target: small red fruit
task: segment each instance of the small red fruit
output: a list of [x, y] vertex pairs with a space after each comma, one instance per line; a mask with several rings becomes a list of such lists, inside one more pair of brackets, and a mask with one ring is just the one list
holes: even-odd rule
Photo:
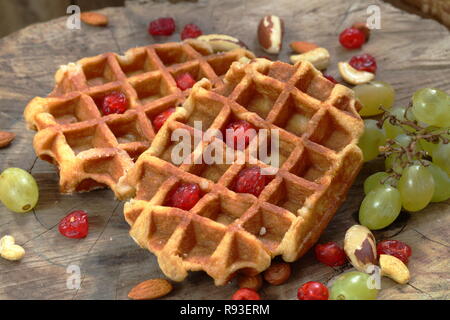
[[181, 35], [181, 39], [184, 40], [190, 38], [196, 38], [203, 34], [202, 33], [201, 29], [196, 25], [194, 24], [187, 24], [182, 31]]
[[257, 197], [259, 196], [266, 185], [268, 181], [267, 175], [262, 175], [259, 167], [249, 167], [251, 168], [246, 168], [240, 171], [237, 177], [235, 182], [234, 187], [235, 192], [240, 193], [248, 193], [252, 194]]
[[376, 73], [377, 68], [377, 64], [375, 58], [369, 54], [361, 54], [363, 55], [358, 55], [354, 56], [350, 59], [349, 64], [354, 68], [361, 71], [365, 71], [373, 73]]
[[330, 75], [326, 74], [323, 74], [324, 77], [330, 81], [335, 84], [338, 84], [338, 82], [335, 78]]
[[365, 42], [366, 41], [366, 37], [363, 31], [360, 30], [355, 28], [348, 28], [341, 32], [341, 33], [339, 37], [339, 42], [340, 40], [341, 45], [348, 49], [357, 49], [361, 47]]
[[78, 210], [72, 212], [62, 219], [59, 224], [59, 231], [64, 237], [78, 239], [86, 237], [88, 233], [88, 220], [87, 213], [82, 210]]
[[406, 264], [408, 263], [408, 260], [412, 253], [412, 248], [403, 242], [396, 240], [382, 240], [384, 241], [380, 241], [377, 245], [377, 251], [378, 255], [383, 254], [391, 255], [394, 256], [399, 259]]
[[176, 188], [174, 192], [170, 195], [168, 205], [174, 207], [187, 211], [193, 208], [198, 201], [201, 197], [201, 191], [199, 185], [195, 183], [183, 183]]
[[178, 88], [184, 91], [185, 90], [192, 88], [196, 81], [192, 76], [190, 73], [184, 73], [179, 75], [175, 78]]
[[124, 113], [127, 109], [128, 105], [128, 101], [126, 95], [121, 92], [113, 91], [107, 95], [103, 98], [102, 107], [102, 111], [104, 115], [115, 114], [120, 114]]
[[148, 28], [148, 32], [150, 35], [157, 36], [169, 36], [173, 34], [175, 30], [175, 22], [173, 18], [168, 17], [164, 17], [151, 21]]
[[329, 294], [328, 290], [326, 286], [319, 282], [311, 281], [308, 282], [304, 284], [298, 289], [297, 296], [299, 300], [328, 300]]
[[261, 298], [259, 294], [254, 290], [247, 288], [241, 288], [234, 293], [232, 297], [232, 300], [261, 300]]
[[327, 265], [332, 267], [341, 266], [347, 262], [347, 258], [344, 250], [338, 245], [334, 242], [329, 242], [324, 244], [317, 244], [315, 247], [315, 255], [317, 260]]
[[154, 118], [152, 123], [156, 133], [157, 132], [158, 132], [165, 122], [169, 117], [169, 116], [175, 112], [175, 108], [170, 108], [160, 113]]
[[[256, 129], [253, 125], [248, 122], [244, 120], [237, 120], [228, 124], [225, 129], [224, 134], [228, 146], [237, 150], [244, 150], [249, 144], [251, 140], [256, 134]], [[227, 132], [229, 132], [230, 136], [227, 135]]]

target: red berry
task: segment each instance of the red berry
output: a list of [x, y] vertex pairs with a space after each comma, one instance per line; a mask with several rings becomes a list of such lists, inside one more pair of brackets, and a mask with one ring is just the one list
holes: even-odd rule
[[252, 194], [257, 197], [259, 196], [266, 185], [268, 181], [267, 175], [262, 175], [259, 167], [249, 167], [251, 168], [246, 168], [240, 171], [237, 177], [233, 188], [235, 192], [240, 193], [248, 193]]
[[151, 21], [148, 28], [148, 32], [150, 35], [157, 36], [163, 35], [164, 36], [169, 36], [173, 34], [175, 30], [175, 23], [174, 19], [169, 17], [164, 17], [166, 18], [161, 18]]
[[196, 38], [201, 35], [202, 35], [202, 31], [201, 30], [197, 25], [193, 24], [187, 24], [182, 31], [181, 35], [181, 39], [184, 40], [190, 38]]
[[78, 239], [86, 237], [88, 233], [88, 220], [87, 213], [82, 210], [77, 210], [69, 214], [60, 221], [59, 226], [59, 231], [64, 237]]
[[234, 293], [232, 297], [232, 300], [261, 300], [260, 295], [254, 290], [247, 288], [241, 288]]
[[407, 262], [408, 264], [408, 258], [411, 256], [412, 252], [411, 247], [406, 244], [400, 241], [396, 240], [382, 240], [384, 241], [380, 241], [377, 245], [377, 251], [378, 255], [383, 254], [391, 255], [396, 257], [406, 264]]
[[334, 242], [329, 242], [324, 244], [317, 244], [315, 247], [315, 255], [317, 260], [327, 265], [332, 267], [341, 266], [347, 262], [347, 258], [344, 250], [338, 245]]
[[304, 284], [298, 289], [297, 296], [299, 300], [328, 300], [329, 295], [328, 288], [324, 285], [322, 283], [313, 281], [310, 281]]
[[165, 122], [169, 117], [169, 116], [175, 112], [175, 108], [170, 108], [160, 113], [154, 118], [152, 123], [156, 133], [157, 132], [158, 132]]
[[184, 73], [179, 75], [178, 75], [175, 80], [179, 89], [183, 90], [183, 91], [192, 87], [196, 82], [196, 81], [192, 76], [190, 73]]
[[[237, 120], [228, 124], [225, 129], [224, 135], [226, 139], [227, 145], [236, 150], [242, 150], [246, 148], [249, 144], [251, 140], [256, 134], [256, 130], [254, 126], [248, 122], [244, 120]], [[227, 136], [227, 132], [231, 133], [229, 137]]]
[[354, 68], [361, 71], [365, 71], [373, 73], [376, 73], [377, 68], [377, 64], [375, 58], [369, 54], [361, 54], [363, 55], [358, 55], [354, 56], [350, 59], [349, 64]]
[[117, 92], [115, 91], [110, 93], [103, 98], [102, 107], [102, 111], [104, 115], [115, 114], [120, 114], [124, 113], [127, 109], [128, 105], [128, 101], [126, 96], [121, 92]]
[[347, 28], [340, 34], [339, 39], [341, 45], [348, 49], [357, 49], [361, 47], [365, 42], [366, 41], [366, 37], [364, 33], [360, 30], [355, 28]]
[[326, 74], [323, 74], [324, 77], [330, 81], [335, 84], [338, 84], [338, 82], [335, 78], [330, 75]]
[[201, 191], [198, 184], [192, 183], [194, 184], [185, 183], [178, 186], [173, 192], [170, 196], [168, 205], [174, 207], [188, 211], [194, 207], [201, 197]]

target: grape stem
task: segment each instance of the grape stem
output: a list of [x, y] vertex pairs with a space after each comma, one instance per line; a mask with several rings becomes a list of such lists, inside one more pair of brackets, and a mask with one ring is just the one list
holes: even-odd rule
[[[417, 160], [422, 166], [428, 166], [428, 163], [424, 161], [428, 156], [426, 152], [421, 150], [417, 150], [416, 146], [421, 139], [436, 144], [441, 142], [447, 145], [450, 141], [445, 135], [450, 135], [450, 129], [442, 129], [438, 128], [430, 130], [431, 129], [424, 126], [417, 121], [409, 118], [409, 112], [412, 107], [412, 102], [405, 108], [404, 115], [404, 119], [399, 119], [387, 109], [382, 106], [379, 107], [384, 111], [383, 117], [378, 121], [378, 127], [382, 128], [384, 122], [387, 121], [391, 124], [400, 128], [407, 135], [412, 138], [408, 145], [404, 146], [400, 145], [395, 139], [388, 139], [385, 145], [380, 147], [379, 149], [383, 156], [386, 158], [392, 155], [395, 156], [395, 161], [399, 161], [400, 166], [402, 169], [409, 165], [411, 165]], [[381, 183], [385, 183], [391, 178], [395, 178], [397, 181], [402, 175], [392, 168], [386, 171], [390, 175]], [[416, 130], [412, 132], [406, 130], [405, 127], [409, 127]]]

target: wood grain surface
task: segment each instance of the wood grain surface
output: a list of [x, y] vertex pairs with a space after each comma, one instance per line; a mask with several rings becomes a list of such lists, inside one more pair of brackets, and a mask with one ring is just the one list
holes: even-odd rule
[[[0, 235], [11, 234], [26, 250], [26, 256], [21, 262], [10, 262], [0, 258], [0, 299], [127, 299], [127, 293], [136, 284], [147, 279], [162, 276], [154, 256], [136, 245], [128, 235], [128, 226], [122, 217], [123, 203], [116, 201], [109, 189], [74, 195], [63, 195], [58, 192], [58, 176], [54, 167], [36, 158], [32, 145], [33, 132], [26, 130], [22, 115], [25, 105], [33, 96], [44, 96], [52, 90], [54, 73], [59, 65], [108, 51], [123, 52], [130, 47], [146, 45], [155, 42], [178, 41], [180, 28], [187, 23], [197, 23], [207, 33], [226, 33], [238, 37], [249, 45], [257, 54], [261, 54], [256, 42], [256, 27], [262, 15], [275, 14], [284, 18], [286, 29], [284, 48], [278, 59], [288, 61], [289, 52], [288, 43], [293, 40], [311, 41], [328, 48], [333, 58], [328, 73], [338, 78], [337, 62], [346, 60], [360, 51], [345, 51], [336, 40], [340, 31], [354, 22], [366, 19], [368, 2], [361, 0], [332, 1], [284, 0], [275, 1], [263, 0], [200, 1], [177, 3], [128, 3], [125, 8], [109, 8], [99, 11], [110, 16], [110, 25], [106, 28], [97, 28], [83, 25], [81, 30], [69, 30], [65, 28], [66, 17], [31, 26], [0, 40], [0, 129], [15, 132], [18, 136], [11, 146], [0, 150], [0, 171], [9, 167], [20, 167], [30, 171], [37, 180], [40, 188], [40, 203], [32, 213], [16, 215], [0, 205]], [[381, 8], [381, 30], [373, 30], [370, 42], [363, 47], [363, 51], [373, 54], [378, 60], [379, 68], [377, 79], [391, 83], [397, 91], [396, 105], [405, 105], [415, 90], [424, 87], [435, 87], [450, 92], [450, 33], [446, 28], [435, 21], [406, 13], [382, 1], [370, 1]], [[409, 265], [412, 277], [408, 285], [397, 285], [389, 279], [383, 279], [379, 299], [450, 299], [449, 272], [449, 201], [430, 205], [422, 211], [412, 214], [404, 213], [390, 228], [374, 233], [378, 239], [393, 238], [407, 242], [414, 249]], [[280, 286], [264, 286], [261, 292], [264, 299], [296, 299], [296, 290], [303, 283], [310, 280], [326, 282], [351, 267], [331, 268], [317, 262], [311, 252], [293, 265], [293, 273], [289, 282]], [[333, 240], [342, 243], [346, 229], [356, 223], [356, 214], [363, 196], [362, 183], [368, 175], [381, 169], [383, 164], [378, 160], [365, 165], [346, 201], [321, 237], [321, 242]], [[224, 287], [215, 287], [212, 280], [202, 272], [190, 274], [186, 281], [175, 284], [175, 289], [166, 299], [229, 299], [237, 287], [235, 281]], [[57, 224], [61, 218], [75, 208], [89, 211], [90, 231], [88, 238], [80, 240], [66, 239], [59, 234]], [[161, 16], [174, 16], [178, 25], [177, 33], [167, 38], [154, 39], [146, 33], [148, 21]], [[68, 289], [68, 266], [78, 266], [81, 271], [81, 288]]]

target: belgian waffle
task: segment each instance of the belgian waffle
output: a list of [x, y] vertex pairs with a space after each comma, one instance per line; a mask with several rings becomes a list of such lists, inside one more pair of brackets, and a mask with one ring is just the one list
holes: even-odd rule
[[[352, 90], [329, 81], [308, 62], [299, 62], [294, 66], [280, 62], [271, 62], [265, 59], [255, 59], [248, 63], [234, 62], [224, 78], [225, 85], [215, 89], [210, 81], [202, 80], [195, 85], [182, 108], [178, 108], [171, 120], [166, 122], [148, 150], [142, 154], [136, 164], [120, 182], [124, 190], [134, 190], [134, 198], [125, 204], [124, 215], [131, 228], [130, 235], [142, 247], [154, 253], [163, 272], [171, 279], [181, 282], [192, 271], [203, 270], [214, 279], [216, 285], [224, 285], [236, 272], [259, 273], [269, 266], [273, 257], [281, 255], [284, 260], [290, 262], [299, 258], [314, 244], [344, 199], [362, 164], [362, 154], [356, 143], [363, 131], [363, 123], [357, 112], [360, 106], [356, 101]], [[171, 137], [175, 129], [183, 128], [194, 134], [197, 129], [192, 127], [195, 120], [201, 121], [203, 130], [214, 129], [223, 130], [229, 122], [237, 119], [246, 120], [258, 129], [268, 129], [270, 135], [278, 129], [280, 166], [259, 196], [234, 192], [232, 187], [236, 177], [243, 168], [251, 167], [270, 168], [268, 164], [254, 157], [248, 150], [233, 151], [219, 138], [192, 143], [193, 152], [183, 157], [192, 161], [173, 161], [170, 155], [174, 147]], [[191, 210], [186, 211], [166, 205], [168, 196], [181, 183], [198, 183], [204, 195]], [[246, 163], [210, 164], [200, 161], [211, 149], [220, 150], [223, 156], [230, 153], [238, 159], [242, 152]]]
[[[243, 57], [254, 58], [253, 54], [246, 50], [240, 49], [222, 53], [214, 53], [207, 43], [194, 40], [189, 40], [182, 43], [165, 43], [130, 49], [123, 57], [113, 53], [109, 53], [82, 59], [76, 63], [71, 63], [60, 68], [55, 75], [55, 88], [46, 98], [36, 97], [26, 107], [24, 115], [29, 128], [38, 130], [33, 145], [38, 157], [58, 165], [60, 172], [60, 190], [64, 193], [80, 192], [108, 186], [117, 194], [116, 189], [117, 182], [134, 163], [138, 156], [149, 147], [155, 136], [151, 121], [157, 114], [169, 108], [181, 105], [190, 90], [180, 91], [174, 79], [177, 75], [188, 72], [197, 80], [208, 78], [214, 86], [219, 87], [223, 84], [222, 79], [232, 62], [236, 61]], [[114, 91], [122, 92], [128, 99], [128, 110], [123, 114], [103, 115], [99, 106], [102, 98], [107, 94]]]

